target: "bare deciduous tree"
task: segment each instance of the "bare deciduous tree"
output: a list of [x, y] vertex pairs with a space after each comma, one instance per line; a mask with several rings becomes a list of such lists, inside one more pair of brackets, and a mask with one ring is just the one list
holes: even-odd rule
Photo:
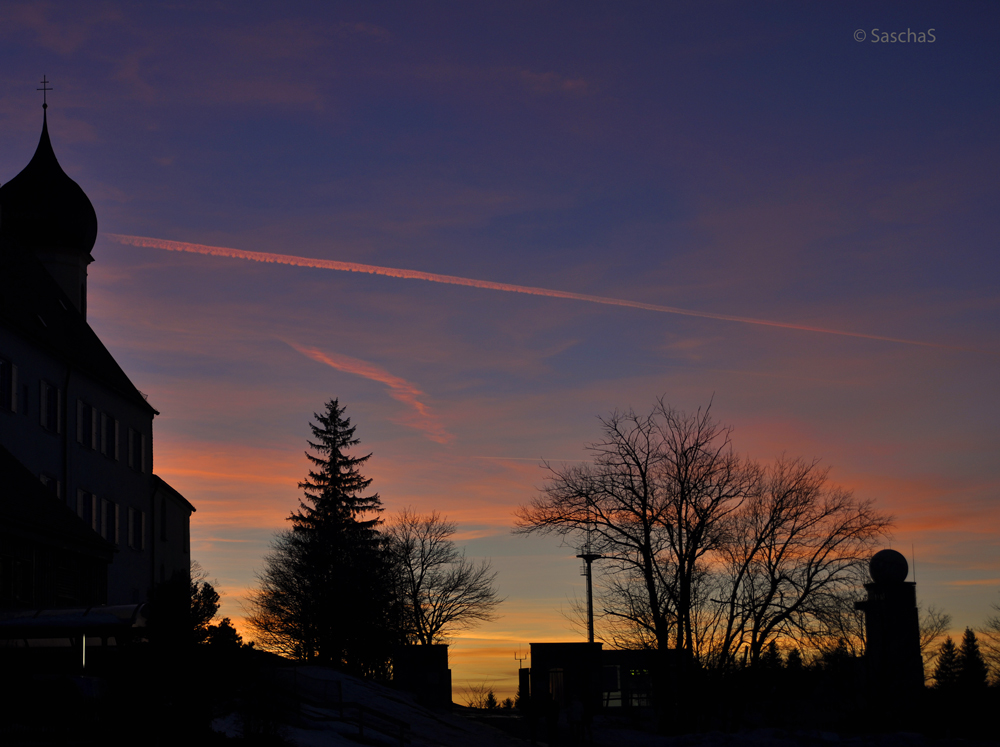
[[316, 656], [318, 634], [314, 625], [310, 607], [312, 596], [311, 579], [300, 571], [306, 555], [302, 542], [290, 530], [277, 534], [272, 541], [270, 552], [265, 556], [263, 568], [257, 575], [257, 585], [249, 591], [244, 604], [247, 624], [253, 632], [258, 648], [297, 660], [310, 660]]
[[996, 613], [987, 618], [985, 626], [979, 631], [983, 637], [982, 644], [982, 653], [989, 667], [993, 683], [1000, 684], [1000, 603], [993, 603], [992, 610]]
[[796, 638], [824, 633], [836, 644], [860, 654], [863, 650], [863, 635], [858, 635], [860, 617], [853, 607], [853, 591], [859, 587], [875, 542], [886, 534], [891, 519], [875, 510], [873, 502], [857, 500], [850, 491], [828, 484], [828, 469], [821, 469], [817, 463], [783, 457], [762, 471], [754, 489], [734, 516], [729, 538], [718, 547], [724, 569], [724, 585], [729, 593], [723, 600], [725, 625], [718, 642], [723, 663], [731, 663], [740, 645], [746, 645], [749, 663], [755, 664], [767, 645], [777, 637]]
[[436, 512], [421, 516], [406, 508], [385, 530], [389, 550], [394, 560], [402, 605], [406, 638], [421, 644], [438, 643], [451, 633], [497, 618], [496, 609], [502, 600], [496, 590], [496, 574], [486, 560], [477, 564], [466, 559], [451, 538], [457, 530], [457, 525]]
[[788, 635], [799, 645], [809, 658], [820, 659], [833, 655], [837, 652], [845, 652], [852, 657], [859, 657], [865, 654], [866, 646], [865, 613], [855, 605], [868, 597], [862, 585], [870, 580], [865, 567], [857, 567], [852, 580], [846, 580], [837, 592], [825, 595], [821, 604], [816, 604], [811, 614], [811, 619], [805, 619], [806, 625]]
[[630, 621], [653, 637], [660, 651], [672, 647], [693, 653], [695, 645], [694, 607], [698, 576], [703, 558], [723, 539], [726, 520], [743, 502], [751, 476], [731, 448], [730, 430], [713, 420], [707, 408], [691, 415], [672, 409], [661, 398], [649, 415], [638, 415], [631, 410], [601, 420], [605, 439], [587, 447], [595, 455], [593, 464], [551, 470], [551, 477], [540, 496], [518, 510], [516, 531], [551, 533], [589, 538], [594, 550], [604, 556], [602, 572], [613, 577], [625, 605], [614, 605], [605, 611]]
[[708, 407], [691, 415], [673, 410], [660, 399], [649, 415], [641, 416], [630, 410], [601, 420], [604, 440], [589, 446], [594, 463], [550, 470], [551, 478], [538, 497], [518, 510], [516, 531], [551, 533], [588, 540], [602, 559], [600, 602], [613, 641], [685, 650], [711, 666], [724, 667], [734, 663], [738, 654], [754, 662], [776, 637], [863, 643], [852, 598], [876, 541], [887, 533], [890, 519], [847, 491], [828, 484], [828, 472], [815, 462], [783, 458], [766, 468], [734, 454], [729, 429], [711, 419]]
[[925, 671], [925, 678], [929, 678], [929, 668], [931, 664], [937, 657], [941, 647], [934, 645], [941, 637], [945, 636], [950, 628], [952, 620], [951, 615], [932, 605], [925, 612], [918, 608], [919, 614], [919, 643]]
[[491, 682], [489, 680], [479, 683], [471, 683], [464, 688], [463, 698], [467, 706], [471, 708], [490, 710], [494, 710], [498, 708], [499, 704], [493, 690]]

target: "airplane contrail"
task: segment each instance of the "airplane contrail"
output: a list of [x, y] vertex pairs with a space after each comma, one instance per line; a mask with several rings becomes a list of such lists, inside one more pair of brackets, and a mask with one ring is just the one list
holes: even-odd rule
[[739, 316], [700, 311], [601, 296], [467, 278], [406, 269], [392, 268], [365, 264], [244, 250], [160, 239], [107, 233], [103, 235], [120, 243], [134, 246], [296, 266], [348, 272], [355, 272], [517, 293], [574, 300], [665, 313], [780, 328], [934, 348], [979, 352], [983, 351], [928, 342]]

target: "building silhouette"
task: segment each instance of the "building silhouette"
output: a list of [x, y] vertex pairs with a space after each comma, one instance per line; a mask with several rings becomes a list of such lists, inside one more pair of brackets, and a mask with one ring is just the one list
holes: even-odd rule
[[141, 604], [149, 600], [159, 583], [190, 578], [189, 520], [195, 507], [154, 473], [153, 420], [158, 413], [127, 376], [87, 322], [87, 272], [97, 234], [97, 217], [88, 196], [61, 168], [50, 143], [45, 108], [38, 149], [23, 170], [0, 187], [0, 611]]
[[865, 584], [867, 599], [856, 603], [856, 608], [864, 612], [866, 635], [865, 666], [870, 689], [882, 692], [887, 699], [898, 697], [904, 700], [923, 687], [924, 683], [915, 582], [907, 582], [908, 564], [903, 554], [891, 549], [878, 551], [872, 558], [869, 566], [872, 582]]

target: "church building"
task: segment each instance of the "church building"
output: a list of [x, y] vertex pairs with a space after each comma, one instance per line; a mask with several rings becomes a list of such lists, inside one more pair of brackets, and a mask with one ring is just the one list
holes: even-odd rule
[[19, 174], [0, 186], [0, 610], [89, 607], [93, 605], [134, 605], [147, 602], [158, 583], [190, 576], [189, 522], [195, 507], [154, 473], [153, 420], [158, 413], [139, 391], [87, 323], [87, 274], [98, 230], [96, 213], [86, 193], [61, 169], [51, 145], [44, 105], [41, 137], [33, 157]]

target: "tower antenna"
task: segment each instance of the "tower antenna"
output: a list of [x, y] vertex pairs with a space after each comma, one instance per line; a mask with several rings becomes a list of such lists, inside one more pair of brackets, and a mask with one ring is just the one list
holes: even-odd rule
[[514, 655], [515, 660], [519, 662], [519, 670], [523, 669], [523, 661], [528, 658], [528, 654], [521, 655], [520, 645], [518, 651]]

